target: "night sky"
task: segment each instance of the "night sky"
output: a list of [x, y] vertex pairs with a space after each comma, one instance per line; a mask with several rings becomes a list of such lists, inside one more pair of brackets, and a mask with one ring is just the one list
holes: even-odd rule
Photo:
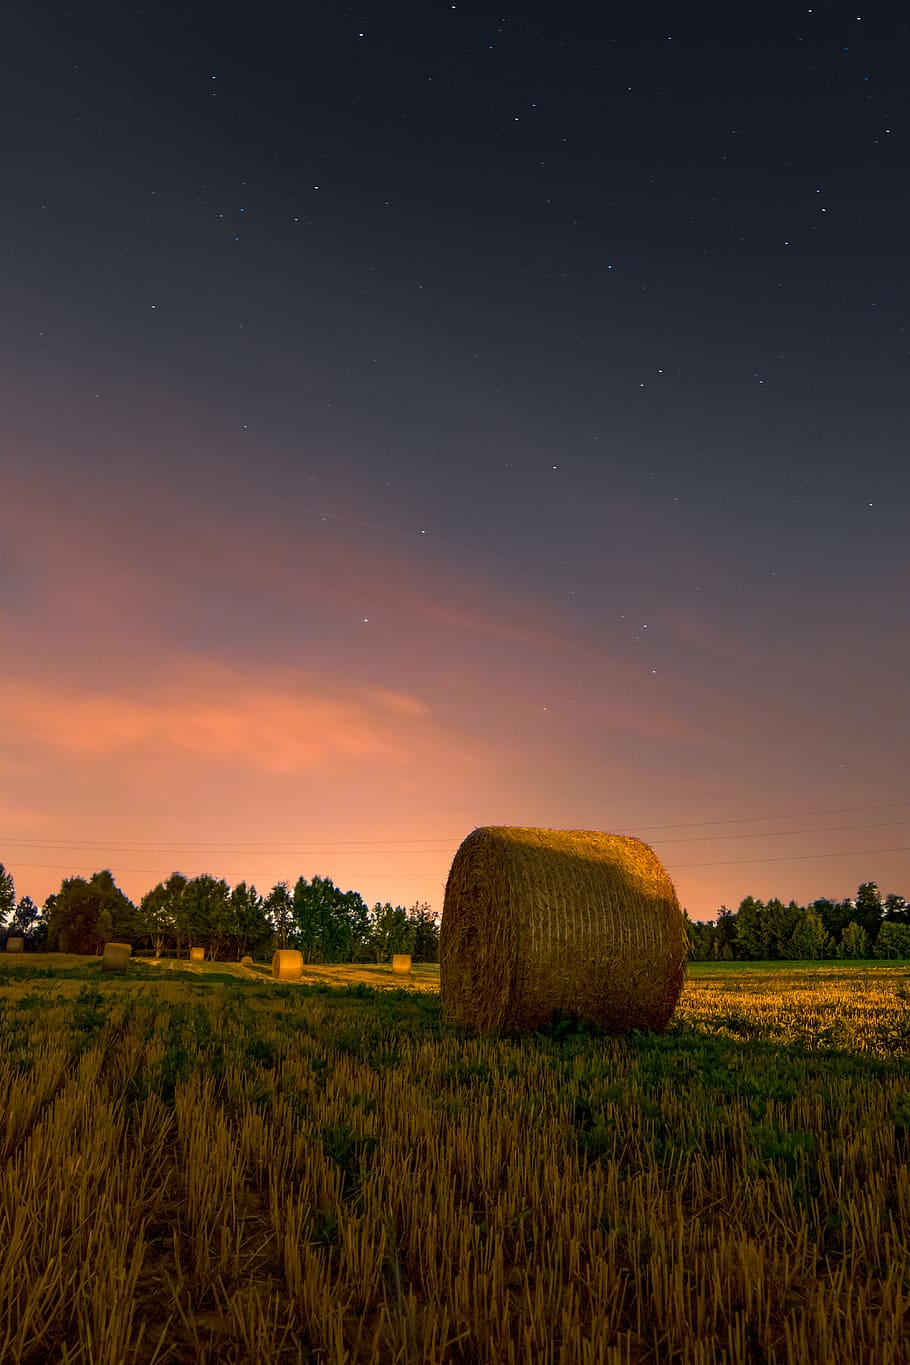
[[440, 905], [451, 855], [472, 827], [493, 823], [598, 829], [641, 836], [658, 851], [695, 919], [751, 894], [801, 900], [851, 895], [861, 879], [908, 895], [908, 513], [910, 486], [910, 151], [907, 10], [902, 4], [381, 4], [47, 3], [8, 5], [0, 22], [3, 200], [0, 239], [0, 859], [37, 902], [69, 875], [108, 867], [133, 898], [174, 869], [271, 884], [319, 873], [374, 900]]

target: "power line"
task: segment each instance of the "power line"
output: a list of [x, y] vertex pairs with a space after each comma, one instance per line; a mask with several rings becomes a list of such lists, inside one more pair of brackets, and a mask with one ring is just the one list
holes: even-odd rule
[[[278, 856], [302, 853], [310, 855], [336, 854], [355, 856], [361, 853], [407, 846], [415, 853], [444, 853], [461, 841], [462, 836], [426, 838], [332, 842], [322, 841], [311, 843], [305, 841], [274, 843], [247, 841], [226, 843], [146, 841], [94, 841], [35, 839], [0, 835], [0, 842], [13, 847], [134, 852], [226, 851]], [[794, 837], [810, 834], [902, 827], [907, 821], [898, 820], [848, 825], [814, 827], [792, 830], [746, 831], [713, 835], [695, 835], [659, 840], [661, 846], [669, 844], [775, 837]], [[857, 811], [884, 809], [909, 803], [887, 803], [883, 806], [842, 808]], [[659, 826], [639, 826], [644, 831], [687, 827], [678, 824]], [[721, 820], [704, 824], [723, 825], [741, 821]], [[795, 816], [766, 816], [753, 819], [787, 819]], [[807, 816], [837, 812], [803, 812]], [[432, 848], [416, 847], [433, 844]]]
[[713, 862], [668, 865], [668, 870], [679, 870], [686, 868], [724, 866], [736, 866], [748, 864], [783, 862], [851, 856], [862, 856], [910, 852], [906, 845], [887, 849], [841, 850], [835, 852], [776, 856], [767, 858], [750, 859], [746, 858]]
[[[841, 850], [824, 853], [795, 854], [758, 858], [744, 858], [683, 864], [667, 864], [668, 870], [721, 866], [734, 866], [856, 856], [862, 856], [910, 852], [906, 846], [879, 849]], [[383, 869], [379, 870], [361, 870], [356, 874], [360, 877], [377, 877], [403, 879], [419, 879], [433, 877], [434, 873], [430, 871], [421, 873]], [[126, 872], [153, 875], [169, 874], [174, 871], [173, 867], [165, 866], [147, 868], [119, 865], [115, 865], [107, 869], [119, 875]], [[17, 862], [17, 866], [31, 870], [66, 870], [72, 868], [72, 864], [52, 864]], [[249, 869], [239, 871], [220, 869], [220, 876], [253, 879], [256, 874]]]

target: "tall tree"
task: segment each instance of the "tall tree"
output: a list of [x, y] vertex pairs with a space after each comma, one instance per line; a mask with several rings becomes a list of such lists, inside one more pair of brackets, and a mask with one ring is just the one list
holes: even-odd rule
[[794, 959], [811, 960], [829, 957], [833, 952], [833, 941], [825, 929], [821, 914], [811, 906], [802, 911], [791, 936], [788, 956]]
[[414, 927], [409, 921], [407, 910], [388, 903], [375, 903], [370, 914], [369, 941], [373, 957], [376, 962], [390, 961], [393, 954], [400, 953], [411, 953], [414, 945]]
[[192, 944], [205, 947], [213, 958], [217, 958], [232, 935], [233, 923], [230, 899], [230, 889], [225, 881], [205, 873], [189, 880], [183, 889], [180, 900], [180, 909], [184, 928]]
[[768, 958], [781, 959], [789, 957], [791, 940], [802, 912], [801, 907], [792, 901], [786, 905], [779, 898], [773, 897], [766, 903], [765, 916], [768, 933]]
[[14, 880], [12, 874], [7, 871], [4, 865], [0, 862], [0, 927], [6, 925], [12, 917], [16, 904], [16, 896]]
[[273, 886], [265, 901], [265, 909], [267, 917], [272, 926], [279, 948], [286, 948], [295, 924], [292, 898], [286, 882], [280, 881]]
[[765, 907], [761, 901], [752, 896], [747, 896], [741, 902], [736, 915], [736, 933], [739, 957], [748, 960], [765, 960], [769, 956], [770, 936]]
[[870, 942], [864, 927], [855, 921], [851, 921], [844, 927], [837, 953], [838, 957], [849, 959], [860, 959], [867, 958], [870, 954]]
[[737, 919], [733, 912], [725, 905], [720, 905], [717, 914], [714, 938], [718, 956], [728, 960], [735, 956], [738, 933]]
[[903, 895], [889, 893], [885, 898], [883, 905], [883, 916], [884, 920], [901, 924], [910, 924], [910, 909]]
[[884, 959], [899, 959], [910, 958], [910, 924], [895, 920], [884, 919], [875, 946], [874, 957]]
[[852, 901], [836, 902], [826, 898], [819, 898], [812, 902], [812, 906], [821, 916], [824, 927], [835, 944], [839, 942], [844, 928], [852, 917], [853, 910]]
[[356, 891], [343, 892], [328, 878], [316, 876], [309, 883], [301, 876], [294, 887], [292, 902], [295, 941], [308, 960], [322, 962], [351, 961], [357, 956], [366, 937], [369, 925], [367, 906]]
[[874, 945], [882, 921], [883, 909], [880, 891], [876, 882], [863, 882], [858, 889], [854, 904], [853, 920], [863, 928], [870, 943]]
[[245, 954], [253, 953], [262, 948], [272, 940], [273, 931], [266, 914], [265, 903], [253, 884], [249, 887], [243, 881], [233, 887], [230, 897], [236, 934], [235, 941], [236, 956], [238, 960]]
[[70, 953], [89, 954], [100, 953], [105, 942], [115, 938], [133, 942], [138, 935], [137, 909], [117, 886], [109, 869], [93, 874], [88, 881], [80, 877], [64, 879], [59, 893], [47, 900], [46, 909], [48, 916], [48, 943], [51, 948]]
[[167, 941], [176, 936], [180, 912], [182, 894], [187, 883], [187, 878], [178, 872], [173, 872], [167, 880], [158, 884], [145, 894], [139, 905], [139, 919], [143, 932], [150, 937], [156, 954], [160, 954]]
[[413, 931], [412, 955], [416, 962], [439, 962], [440, 923], [427, 902], [417, 903], [407, 911], [408, 922]]

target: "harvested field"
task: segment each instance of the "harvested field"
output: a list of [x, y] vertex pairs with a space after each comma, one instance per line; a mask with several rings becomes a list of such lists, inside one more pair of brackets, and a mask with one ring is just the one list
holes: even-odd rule
[[155, 1365], [159, 1362], [440, 1362], [646, 1365], [906, 1363], [910, 1281], [910, 979], [909, 967], [694, 968], [667, 1033], [606, 1037], [564, 1019], [525, 1037], [472, 1038], [443, 1023], [432, 967], [393, 980], [388, 968], [308, 968], [301, 984], [272, 982], [268, 965], [131, 961], [127, 977], [102, 976], [99, 960], [27, 956], [0, 968], [0, 1360], [16, 1365]]

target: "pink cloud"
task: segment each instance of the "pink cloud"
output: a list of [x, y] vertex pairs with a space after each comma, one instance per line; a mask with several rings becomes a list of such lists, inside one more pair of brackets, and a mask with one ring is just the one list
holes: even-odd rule
[[193, 671], [182, 669], [143, 694], [126, 694], [34, 681], [0, 680], [0, 707], [7, 718], [7, 747], [20, 752], [24, 747], [66, 759], [123, 761], [147, 753], [223, 763], [239, 763], [253, 770], [278, 773], [304, 773], [337, 761], [354, 764], [378, 761], [393, 767], [403, 762], [408, 744], [425, 743], [433, 729], [425, 702], [406, 694], [354, 689], [348, 697], [309, 681], [261, 677], [256, 682], [201, 661]]

